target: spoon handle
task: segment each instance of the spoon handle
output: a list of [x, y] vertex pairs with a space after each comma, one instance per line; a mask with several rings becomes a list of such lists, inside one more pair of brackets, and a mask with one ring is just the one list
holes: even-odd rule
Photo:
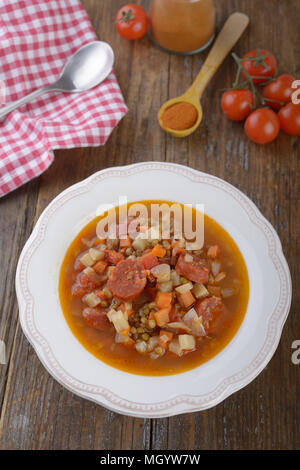
[[197, 94], [198, 99], [200, 98], [205, 88], [216, 71], [237, 41], [245, 30], [249, 22], [249, 17], [242, 13], [237, 12], [230, 15], [216, 39], [197, 77], [187, 93]]
[[47, 92], [51, 91], [55, 91], [56, 89], [53, 84], [49, 86], [46, 86], [37, 90], [36, 90], [31, 93], [12, 103], [0, 109], [0, 118], [4, 117], [5, 116], [19, 107], [20, 107], [31, 101], [37, 97]]

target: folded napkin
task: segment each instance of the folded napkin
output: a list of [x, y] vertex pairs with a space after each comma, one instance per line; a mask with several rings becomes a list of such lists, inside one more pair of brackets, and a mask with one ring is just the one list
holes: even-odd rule
[[[5, 121], [0, 122], [0, 197], [37, 176], [47, 169], [54, 159], [53, 149], [103, 145], [114, 128], [127, 111], [124, 101], [113, 71], [102, 84], [87, 92], [75, 94], [47, 94], [16, 110], [6, 117]], [[0, 105], [11, 103], [38, 88], [51, 83], [57, 79], [67, 58], [83, 45], [97, 39], [86, 13], [79, 0], [11, 0], [0, 3]]]

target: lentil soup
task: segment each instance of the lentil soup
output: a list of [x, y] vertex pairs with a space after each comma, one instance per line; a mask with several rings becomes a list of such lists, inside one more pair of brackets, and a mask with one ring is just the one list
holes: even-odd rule
[[[171, 232], [169, 239], [163, 239], [161, 234], [149, 239], [142, 236], [132, 239], [127, 231], [125, 239], [113, 238], [99, 239], [96, 234], [97, 224], [107, 213], [90, 222], [75, 238], [68, 249], [61, 267], [59, 283], [59, 293], [62, 310], [70, 329], [81, 344], [98, 359], [115, 368], [135, 374], [151, 376], [172, 375], [192, 369], [214, 357], [230, 342], [240, 327], [246, 312], [249, 294], [249, 283], [246, 265], [239, 249], [228, 233], [214, 220], [204, 214], [204, 244], [202, 248], [191, 247], [184, 238], [174, 239]], [[165, 203], [165, 201], [140, 201], [150, 209], [152, 203]], [[145, 225], [139, 227], [141, 234], [146, 232]], [[196, 212], [193, 208], [191, 217], [195, 218]]]

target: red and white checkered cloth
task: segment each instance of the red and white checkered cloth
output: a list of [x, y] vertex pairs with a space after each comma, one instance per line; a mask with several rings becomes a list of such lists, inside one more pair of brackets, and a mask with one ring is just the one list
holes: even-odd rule
[[[114, 128], [127, 111], [121, 92], [114, 74], [112, 72], [103, 83], [88, 92], [76, 94], [47, 94], [16, 110], [6, 117], [5, 121], [0, 122], [0, 197], [45, 171], [54, 159], [53, 149], [103, 145]], [[51, 83], [57, 79], [67, 58], [83, 45], [97, 39], [86, 13], [79, 0], [1, 0], [0, 5], [0, 107], [4, 100], [8, 104], [24, 96], [31, 91]]]

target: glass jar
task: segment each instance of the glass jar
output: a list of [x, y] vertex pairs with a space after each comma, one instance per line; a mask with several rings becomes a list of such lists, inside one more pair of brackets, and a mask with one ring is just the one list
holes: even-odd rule
[[215, 10], [213, 0], [152, 0], [150, 8], [150, 36], [154, 43], [169, 52], [185, 55], [193, 54], [201, 51], [210, 45], [214, 37], [215, 27]]

